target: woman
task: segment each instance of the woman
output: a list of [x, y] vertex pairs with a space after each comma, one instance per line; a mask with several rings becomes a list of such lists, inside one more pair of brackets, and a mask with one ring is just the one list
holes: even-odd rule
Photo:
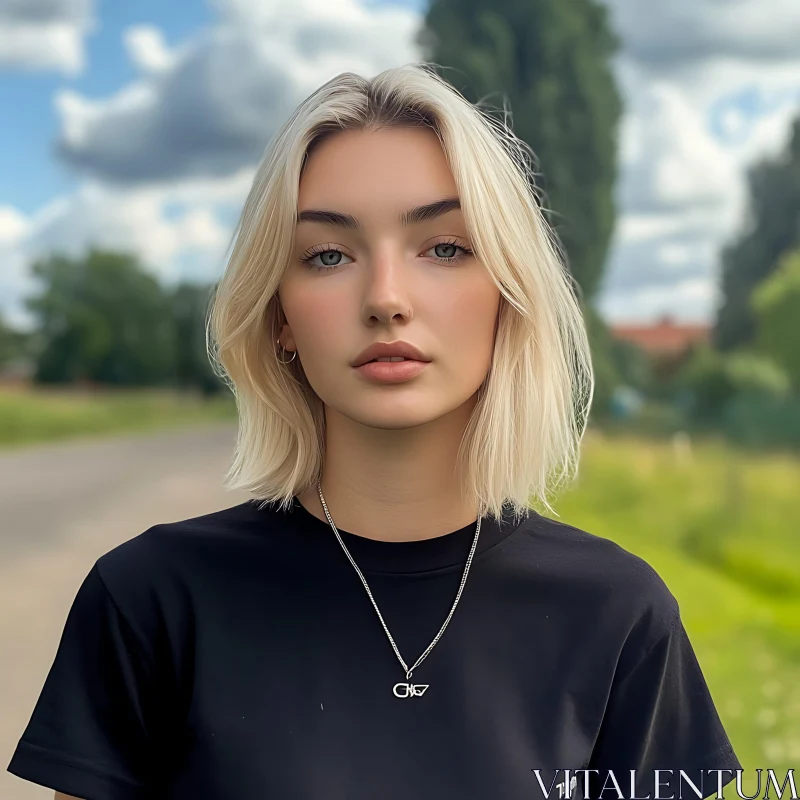
[[[334, 78], [303, 102], [266, 151], [245, 206], [226, 273], [217, 289], [211, 321], [215, 361], [236, 390], [240, 436], [226, 486], [251, 491], [254, 500], [193, 519], [157, 525], [100, 557], [77, 592], [51, 672], [8, 769], [20, 777], [87, 800], [174, 798], [398, 800], [402, 798], [509, 800], [566, 796], [652, 796], [656, 769], [683, 769], [705, 797], [718, 789], [710, 770], [739, 768], [680, 620], [677, 601], [650, 566], [610, 541], [542, 516], [529, 507], [575, 471], [594, 384], [581, 310], [537, 203], [527, 151], [505, 126], [471, 105], [424, 64], [388, 70], [370, 81], [349, 73]], [[677, 779], [661, 774], [661, 796], [674, 795]]]

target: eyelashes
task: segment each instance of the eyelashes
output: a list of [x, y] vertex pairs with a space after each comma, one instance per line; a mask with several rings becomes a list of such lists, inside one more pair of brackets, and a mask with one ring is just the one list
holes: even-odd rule
[[[341, 266], [341, 263], [329, 265], [312, 263], [317, 256], [329, 253], [338, 253], [347, 257], [343, 251], [336, 247], [329, 245], [318, 245], [305, 252], [299, 260], [308, 267], [320, 271], [329, 271]], [[449, 240], [436, 243], [429, 248], [430, 251], [438, 247], [453, 247], [462, 251], [463, 255], [450, 257], [444, 256], [433, 256], [437, 262], [444, 264], [452, 264], [472, 255], [474, 251], [464, 246], [460, 245], [455, 241]]]

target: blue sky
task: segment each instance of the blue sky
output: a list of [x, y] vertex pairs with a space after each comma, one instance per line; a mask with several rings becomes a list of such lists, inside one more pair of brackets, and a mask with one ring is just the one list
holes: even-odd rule
[[95, 33], [85, 38], [85, 50], [88, 67], [81, 75], [71, 76], [58, 73], [21, 70], [0, 70], [0, 108], [13, 109], [13, 124], [3, 125], [0, 155], [0, 204], [12, 204], [25, 214], [33, 213], [55, 195], [74, 189], [80, 178], [52, 153], [53, 143], [59, 129], [59, 121], [52, 98], [59, 89], [69, 87], [91, 98], [103, 98], [135, 78], [135, 71], [122, 46], [123, 32], [130, 26], [157, 22], [168, 42], [180, 41], [200, 27], [211, 23], [214, 16], [212, 9], [204, 2], [165, 2], [161, 0], [138, 0], [131, 2], [103, 0], [96, 7], [98, 25]]
[[[107, 0], [0, 0], [0, 145], [0, 314], [25, 327], [22, 299], [31, 289], [28, 268], [34, 259], [54, 250], [76, 254], [93, 243], [136, 251], [148, 268], [167, 281], [185, 277], [207, 280], [220, 276], [228, 240], [267, 137], [304, 97], [335, 74], [348, 69], [367, 75], [420, 58], [413, 40], [420, 23], [422, 4], [339, 0], [206, 0], [115, 2]], [[611, 321], [648, 322], [668, 313], [680, 321], [711, 321], [719, 298], [719, 250], [740, 228], [746, 210], [745, 175], [749, 164], [784, 147], [792, 118], [800, 111], [800, 3], [783, 0], [730, 0], [721, 16], [717, 0], [674, 0], [661, 6], [636, 0], [605, 0], [623, 46], [614, 66], [627, 108], [620, 132], [620, 177], [616, 190], [618, 219], [600, 301], [601, 312]]]

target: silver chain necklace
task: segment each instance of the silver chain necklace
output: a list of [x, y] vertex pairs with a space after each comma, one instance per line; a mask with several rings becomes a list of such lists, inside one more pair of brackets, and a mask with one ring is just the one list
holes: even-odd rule
[[[466, 563], [461, 582], [452, 607], [443, 625], [430, 644], [410, 669], [401, 656], [393, 638], [389, 631], [362, 572], [356, 564], [345, 545], [331, 517], [321, 489], [321, 480], [317, 480], [317, 486], [320, 499], [327, 518], [341, 546], [360, 578], [372, 603], [395, 653], [406, 674], [406, 681], [410, 680], [414, 669], [426, 658], [440, 638], [452, 617], [464, 587], [477, 544], [481, 526], [481, 516], [478, 517], [476, 532]], [[393, 694], [399, 698], [422, 696], [430, 685], [416, 685], [409, 683], [396, 683], [393, 688]]]

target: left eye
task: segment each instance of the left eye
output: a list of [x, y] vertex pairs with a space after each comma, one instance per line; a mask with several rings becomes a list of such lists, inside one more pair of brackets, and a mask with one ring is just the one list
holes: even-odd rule
[[459, 250], [468, 255], [472, 252], [464, 247], [451, 243], [443, 242], [445, 243], [438, 243], [430, 249], [435, 251], [439, 248], [444, 249], [445, 253], [443, 255], [440, 249], [439, 253], [434, 254], [434, 257], [447, 262], [457, 260], [458, 257], [455, 252]]

